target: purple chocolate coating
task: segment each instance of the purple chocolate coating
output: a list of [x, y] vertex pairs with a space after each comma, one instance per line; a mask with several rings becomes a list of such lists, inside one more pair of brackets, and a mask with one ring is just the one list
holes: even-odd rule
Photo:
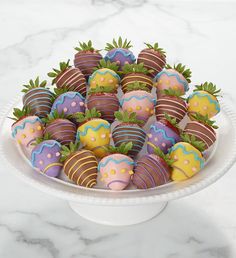
[[152, 143], [151, 144], [147, 144], [147, 150], [149, 154], [153, 154], [154, 152], [153, 147], [150, 145], [154, 145], [158, 147], [165, 153], [167, 153], [169, 148], [173, 146], [175, 143], [180, 141], [181, 139], [179, 135], [173, 130], [169, 127], [165, 125], [159, 121], [156, 122], [150, 126], [150, 128], [147, 134], [148, 136], [148, 143]]
[[[41, 172], [46, 174], [48, 176], [53, 177], [57, 177], [59, 174], [62, 168], [62, 164], [60, 161], [60, 155], [57, 154], [60, 153], [61, 148], [61, 144], [54, 140], [46, 140], [36, 146], [33, 150], [31, 156], [31, 162], [33, 167], [38, 168]], [[50, 165], [54, 163], [56, 163], [50, 167], [46, 168]]]
[[65, 115], [70, 115], [79, 112], [84, 112], [85, 110], [84, 99], [80, 93], [76, 92], [66, 92], [58, 97], [54, 102], [51, 110], [51, 114], [54, 110], [56, 110], [60, 113], [64, 112]]
[[104, 58], [106, 61], [108, 60], [112, 62], [117, 62], [118, 60], [119, 64], [118, 62], [120, 69], [124, 64], [128, 63], [131, 64], [135, 62], [136, 60], [135, 56], [133, 54], [130, 50], [121, 48], [116, 48], [109, 51]]

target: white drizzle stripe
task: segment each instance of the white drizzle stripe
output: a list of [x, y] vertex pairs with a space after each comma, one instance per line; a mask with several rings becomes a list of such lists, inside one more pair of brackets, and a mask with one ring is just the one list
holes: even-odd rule
[[159, 70], [156, 68], [155, 68], [148, 64], [144, 62], [145, 66], [147, 66], [157, 71], [159, 71], [163, 69], [164, 68], [159, 65], [159, 64], [152, 60], [144, 58], [145, 57], [140, 57], [139, 59], [152, 63], [156, 65], [160, 68]]
[[[66, 76], [68, 72], [70, 72], [74, 70], [78, 71], [78, 68], [71, 68], [67, 69], [61, 76], [58, 77], [60, 78], [58, 78], [56, 83], [60, 83], [61, 80]], [[72, 73], [72, 77], [74, 74], [75, 73]]]
[[208, 128], [202, 124], [195, 121], [193, 121], [188, 124], [196, 124], [196, 125], [201, 127], [205, 129], [209, 132], [210, 132], [213, 137], [215, 138], [216, 137], [214, 133]]
[[166, 102], [175, 103], [177, 105], [182, 107], [186, 110], [187, 110], [185, 105], [177, 101], [169, 99], [161, 99], [157, 100], [157, 105], [162, 104], [166, 104], [166, 105], [168, 104], [162, 102]]
[[159, 108], [160, 109], [164, 108], [162, 109], [171, 108], [177, 110], [184, 114], [186, 113], [185, 110], [182, 109], [177, 107], [173, 107], [172, 105], [164, 104], [160, 104], [156, 106], [157, 112]]
[[153, 54], [149, 52], [145, 51], [146, 52], [141, 52], [138, 57], [138, 59], [140, 59], [140, 55], [149, 55], [157, 59], [163, 63], [163, 65], [165, 65], [165, 61], [162, 60], [164, 59], [162, 59], [156, 55]]
[[193, 130], [188, 129], [184, 131], [185, 133], [196, 136], [208, 146], [206, 147], [210, 147], [210, 145], [208, 143], [202, 136], [204, 136], [209, 139], [212, 143], [213, 144], [212, 140], [206, 135], [204, 135], [204, 134], [194, 130]]

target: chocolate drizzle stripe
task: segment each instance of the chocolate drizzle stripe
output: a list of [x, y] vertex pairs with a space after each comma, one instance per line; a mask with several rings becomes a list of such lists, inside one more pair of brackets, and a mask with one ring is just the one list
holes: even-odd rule
[[[61, 83], [59, 82], [70, 72], [73, 72], [70, 76], [65, 80], [67, 80], [74, 76], [76, 74], [77, 74], [77, 72], [78, 71], [79, 72], [81, 71], [77, 69], [79, 68], [70, 68], [66, 70], [60, 75], [59, 74], [59, 78], [57, 78], [57, 83]], [[75, 73], [72, 71], [75, 71], [76, 73]], [[66, 81], [63, 83], [64, 85]]]
[[137, 181], [141, 182], [141, 190], [142, 189], [147, 189], [147, 184], [146, 183], [140, 175], [139, 173], [135, 174], [134, 173], [133, 182], [137, 187], [140, 186], [140, 184], [137, 184], [136, 181], [138, 178], [139, 180]]
[[140, 174], [138, 173], [142, 174], [140, 175], [144, 174], [142, 170], [145, 170], [146, 171], [147, 179], [148, 177], [151, 182], [153, 188], [154, 186], [155, 188], [156, 184], [152, 174], [149, 171], [144, 165], [143, 167], [141, 162], [138, 162], [137, 165], [137, 170], [135, 170], [135, 174], [136, 173]]
[[[89, 153], [91, 155], [92, 152], [91, 152], [87, 150], [82, 150], [84, 151], [80, 151], [76, 153], [71, 157], [67, 160], [66, 161], [64, 164], [65, 170], [66, 168], [66, 167], [70, 161], [77, 157], [78, 156], [84, 153]], [[91, 157], [93, 157], [92, 155]]]
[[[87, 156], [89, 157], [86, 157], [76, 161], [76, 163], [72, 165], [68, 173], [68, 177], [71, 179], [73, 178], [74, 174], [84, 166], [91, 163], [96, 163], [94, 164], [98, 165], [97, 161], [95, 160], [91, 160], [91, 158], [93, 159], [93, 157], [91, 156]], [[85, 158], [88, 159], [90, 159], [89, 161], [85, 162], [84, 162], [77, 167], [75, 166], [77, 166], [77, 164], [81, 162], [83, 160], [85, 160]], [[72, 173], [71, 177], [70, 175], [71, 171], [76, 167], [76, 168], [76, 170]]]
[[72, 86], [76, 86], [74, 85], [81, 81], [83, 81], [83, 84], [81, 85], [85, 84], [84, 78], [81, 73], [77, 74], [74, 74], [74, 78], [73, 76], [69, 81], [65, 81], [65, 84], [71, 85]]
[[[206, 147], [210, 147], [210, 145], [214, 143], [214, 141], [209, 137], [205, 134], [196, 130], [187, 129], [183, 131], [188, 134], [190, 134], [196, 136], [201, 140], [208, 146]], [[206, 138], [212, 143], [210, 144], [208, 144], [207, 140], [204, 138]]]
[[[136, 133], [136, 135], [127, 133], [125, 135], [128, 136], [132, 136], [130, 137], [134, 136], [139, 138], [145, 141], [146, 136], [142, 135], [141, 137], [141, 135], [137, 135]], [[112, 134], [114, 138], [119, 138], [123, 136], [124, 134], [120, 135], [120, 132], [118, 131], [114, 131]], [[118, 134], [118, 136], [115, 135]]]
[[115, 127], [113, 132], [116, 132], [116, 130], [120, 129], [124, 130], [125, 128], [127, 132], [137, 133], [141, 135], [141, 136], [145, 136], [146, 138], [146, 134], [144, 130], [138, 127], [123, 126], [117, 125], [119, 126]]
[[163, 100], [163, 103], [159, 101], [157, 101], [157, 106], [160, 107], [164, 107], [162, 108], [168, 107], [172, 107], [173, 109], [173, 103], [177, 105], [174, 105], [174, 108], [179, 110], [182, 111], [184, 110], [185, 112], [187, 109], [185, 105], [180, 105], [182, 104], [174, 102], [170, 103], [167, 103], [170, 101], [166, 101], [164, 102]]
[[210, 130], [207, 126], [205, 126], [202, 124], [198, 122], [194, 121], [190, 122], [186, 125], [191, 125], [195, 124], [195, 125], [203, 128], [203, 129], [208, 131], [212, 136], [213, 137], [215, 138], [216, 136], [215, 137], [215, 132]]
[[[40, 92], [41, 93], [37, 92], [39, 93], [35, 93], [30, 95], [25, 98], [24, 98], [23, 102], [25, 103], [32, 104], [30, 103], [34, 102], [35, 99], [33, 98], [36, 96], [44, 94]], [[41, 95], [40, 100], [47, 100], [51, 102], [51, 99], [53, 95], [52, 94], [48, 94], [48, 96], [42, 96]]]
[[[177, 111], [173, 109], [173, 106], [171, 110], [171, 107], [166, 108], [168, 107], [164, 108], [164, 111], [168, 111], [176, 114], [182, 117], [184, 117], [182, 116], [186, 114], [182, 111], [181, 112], [177, 110]], [[158, 106], [156, 106], [157, 112], [157, 116], [158, 114]]]
[[97, 166], [92, 166], [94, 167], [91, 167], [83, 171], [79, 176], [77, 180], [77, 184], [79, 184], [79, 182], [82, 176], [83, 175], [89, 171], [95, 169], [97, 169]]
[[[159, 169], [158, 173], [156, 174], [161, 175], [162, 178], [165, 183], [167, 182], [166, 177], [169, 174], [167, 170], [161, 163], [162, 162], [158, 162], [152, 158], [151, 159], [148, 155], [147, 159], [153, 164], [156, 165]], [[155, 172], [156, 172], [155, 168], [154, 171]], [[152, 165], [151, 168], [153, 169]], [[160, 174], [159, 172], [160, 170]]]
[[86, 180], [89, 180], [87, 179], [93, 176], [94, 178], [96, 176], [97, 178], [97, 173], [94, 173], [90, 174], [86, 177], [85, 177], [81, 183], [82, 186]]
[[158, 64], [158, 63], [154, 61], [143, 57], [139, 57], [140, 60], [148, 61], [148, 62], [152, 63], [160, 68], [161, 69], [156, 69], [156, 68], [144, 62], [145, 66], [147, 67], [147, 66], [158, 72], [162, 70], [164, 68], [162, 67]]
[[146, 52], [140, 52], [139, 56], [142, 55], [149, 55], [157, 59], [162, 62], [165, 67], [165, 65], [166, 61], [165, 63], [164, 59], [165, 61], [164, 57], [163, 59], [158, 56], [153, 54], [148, 51], [144, 51]]

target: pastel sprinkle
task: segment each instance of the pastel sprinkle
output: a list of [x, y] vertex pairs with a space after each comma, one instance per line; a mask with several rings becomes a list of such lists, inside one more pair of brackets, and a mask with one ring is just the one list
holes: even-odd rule
[[186, 165], [189, 164], [189, 160], [184, 160], [184, 164]]
[[22, 134], [22, 138], [25, 139], [26, 137], [26, 135], [24, 134]]
[[37, 128], [38, 131], [42, 130], [42, 128], [43, 127], [39, 126]]
[[162, 145], [164, 147], [166, 147], [166, 143], [163, 142]]
[[76, 102], [72, 102], [71, 105], [73, 107], [75, 107], [77, 103]]
[[154, 114], [154, 110], [152, 110], [151, 109], [150, 114]]
[[107, 172], [106, 174], [105, 172], [103, 175], [104, 178], [107, 178], [108, 176]]
[[111, 80], [110, 78], [109, 83], [113, 83], [114, 82], [112, 78]]
[[96, 138], [95, 137], [91, 137], [91, 141], [96, 141]]
[[151, 110], [147, 107], [145, 110], [148, 112]]
[[141, 110], [141, 106], [136, 106], [136, 110]]
[[206, 106], [204, 106], [203, 109], [206, 110], [209, 108]]
[[47, 158], [51, 158], [52, 156], [53, 155], [49, 153], [48, 155], [47, 153]]
[[121, 173], [125, 173], [126, 171], [125, 167], [124, 169], [121, 169]]
[[152, 134], [148, 134], [148, 138], [152, 138]]
[[134, 110], [130, 107], [129, 109], [128, 107], [128, 111], [131, 112]]
[[133, 175], [134, 173], [131, 169], [129, 172], [129, 175]]
[[101, 137], [103, 139], [107, 138], [106, 137], [106, 134], [102, 134]]
[[57, 152], [56, 155], [56, 157], [59, 157], [60, 156], [60, 152]]
[[196, 107], [200, 104], [198, 102], [194, 102], [193, 106], [194, 105]]
[[66, 107], [62, 110], [65, 112], [69, 111], [68, 110]]
[[115, 173], [117, 172], [113, 169], [109, 172], [113, 175], [117, 174]]
[[176, 155], [174, 155], [174, 160], [177, 161], [178, 160], [178, 156]]
[[154, 141], [156, 141], [157, 143], [158, 140], [157, 136], [156, 138], [155, 136]]
[[192, 171], [195, 172], [197, 171], [197, 168], [196, 167], [192, 167]]
[[115, 62], [118, 64], [120, 64], [120, 61], [118, 60]]
[[42, 159], [41, 161], [40, 159], [39, 164], [42, 165], [43, 163]]
[[101, 77], [100, 80], [102, 82], [105, 80], [104, 77]]
[[22, 144], [21, 140], [16, 141], [19, 143], [17, 144]]
[[79, 104], [80, 106], [84, 106], [84, 102], [80, 102]]
[[32, 133], [36, 132], [35, 131], [35, 129], [31, 128], [30, 131]]

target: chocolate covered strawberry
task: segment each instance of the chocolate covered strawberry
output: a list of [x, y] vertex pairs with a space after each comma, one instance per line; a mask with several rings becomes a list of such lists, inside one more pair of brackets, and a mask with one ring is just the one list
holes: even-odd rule
[[115, 93], [113, 88], [109, 86], [98, 86], [95, 88], [90, 89], [89, 94], [87, 101], [87, 108], [90, 109], [94, 108], [101, 113], [101, 118], [106, 120], [110, 123], [111, 123], [115, 120], [114, 112], [118, 111], [120, 106], [119, 101]]
[[214, 126], [215, 121], [210, 120], [207, 115], [204, 116], [198, 113], [191, 115], [191, 117], [193, 121], [188, 122], [184, 129], [184, 133], [191, 136], [192, 135], [196, 137], [196, 139], [201, 141], [204, 142], [205, 146], [204, 149], [208, 149], [209, 147], [215, 143], [216, 139], [216, 133], [214, 129], [216, 129], [219, 127], [215, 125]]
[[69, 145], [71, 141], [72, 142], [75, 142], [76, 138], [76, 133], [77, 129], [75, 124], [66, 118], [68, 117], [63, 114], [65, 113], [60, 113], [56, 110], [50, 114], [47, 118], [43, 119], [43, 120], [46, 124], [44, 133], [46, 134], [46, 133], [50, 135], [51, 139], [55, 140], [59, 142], [63, 145]]
[[132, 142], [127, 142], [129, 143], [123, 143], [117, 147], [109, 146], [108, 147], [108, 151], [109, 155], [105, 157], [100, 161], [98, 166], [98, 170], [101, 174], [101, 181], [105, 182], [106, 186], [113, 190], [118, 190], [116, 191], [122, 190], [128, 186], [130, 182], [131, 176], [133, 175], [133, 171], [134, 161], [127, 154], [132, 148]]
[[31, 115], [35, 115], [41, 118], [43, 118], [47, 116], [50, 112], [52, 105], [52, 101], [53, 93], [46, 87], [47, 81], [45, 80], [40, 83], [39, 78], [38, 76], [35, 80], [36, 81], [30, 80], [28, 85], [24, 85], [24, 89], [21, 91], [25, 93], [23, 97], [23, 102], [24, 106], [28, 106], [30, 109], [30, 113]]
[[198, 141], [195, 136], [191, 136], [184, 134], [181, 135], [182, 141], [175, 144], [170, 150], [169, 155], [170, 153], [170, 158], [175, 161], [171, 164], [172, 170], [171, 175], [171, 179], [175, 181], [180, 181], [185, 180], [193, 176], [197, 173], [203, 168], [204, 164], [204, 159], [201, 152], [205, 150], [205, 145], [202, 141]]
[[75, 143], [69, 143], [71, 144], [67, 147], [68, 146], [62, 146], [62, 150], [61, 153], [62, 155], [61, 160], [64, 164], [63, 168], [64, 172], [70, 180], [74, 181], [76, 184], [81, 186], [91, 188], [95, 186], [97, 182], [97, 171], [98, 163], [96, 158], [93, 152], [88, 150], [80, 149], [79, 148], [79, 143], [73, 144]]
[[24, 105], [23, 109], [14, 108], [13, 115], [14, 117], [11, 119], [15, 120], [11, 128], [12, 132], [12, 137], [21, 145], [25, 147], [30, 147], [36, 140], [36, 138], [44, 136], [43, 135], [43, 124], [40, 118], [36, 116], [31, 116], [31, 111], [29, 107], [25, 106]]
[[138, 120], [135, 112], [130, 113], [126, 111], [122, 112], [121, 112], [116, 111], [115, 114], [116, 119], [121, 122], [121, 123], [116, 126], [113, 130], [112, 135], [114, 143], [116, 147], [123, 143], [133, 142], [132, 143], [132, 147], [129, 151], [128, 153], [132, 158], [136, 156], [141, 150], [143, 146], [145, 141], [146, 135], [145, 131], [142, 129], [140, 125], [143, 124], [143, 120]]
[[110, 123], [105, 120], [100, 118], [101, 117], [101, 113], [96, 110], [96, 108], [94, 108], [90, 110], [86, 110], [85, 114], [79, 113], [76, 114], [75, 117], [77, 121], [81, 125], [78, 127], [77, 138], [80, 140], [86, 150], [87, 149], [93, 151], [97, 157], [102, 157], [106, 155], [105, 146], [109, 145], [110, 141]]
[[83, 42], [79, 42], [79, 47], [76, 47], [75, 50], [78, 51], [75, 55], [74, 60], [74, 65], [75, 67], [80, 69], [80, 70], [84, 75], [87, 79], [93, 72], [94, 68], [98, 66], [99, 62], [102, 58], [102, 55], [98, 52], [100, 51], [93, 48], [91, 40], [89, 40], [88, 43]]
[[82, 112], [82, 114], [85, 110], [85, 98], [78, 92], [68, 91], [68, 89], [64, 88], [59, 88], [61, 89], [56, 88], [54, 89], [55, 93], [54, 100], [51, 110], [51, 113], [57, 110], [59, 114], [63, 112], [66, 115], [71, 115], [78, 112]]
[[115, 62], [119, 65], [119, 69], [121, 70], [122, 66], [125, 64], [131, 64], [135, 62], [136, 60], [134, 54], [128, 49], [132, 47], [131, 42], [126, 39], [123, 41], [121, 37], [119, 37], [117, 42], [114, 38], [112, 44], [111, 43], [107, 43], [105, 49], [107, 51], [108, 51], [104, 58], [106, 61]]
[[165, 113], [165, 118], [155, 122], [151, 124], [149, 129], [147, 133], [148, 139], [147, 146], [147, 150], [149, 154], [153, 154], [155, 152], [155, 148], [158, 147], [162, 152], [167, 153], [170, 147], [171, 147], [176, 143], [180, 141], [180, 130], [177, 123], [175, 118], [172, 118], [166, 114]]
[[175, 118], [177, 123], [178, 123], [183, 119], [187, 112], [187, 104], [185, 100], [186, 99], [181, 98], [182, 93], [180, 91], [171, 89], [165, 89], [162, 96], [158, 98], [156, 103], [155, 110], [156, 119], [159, 120], [165, 118], [165, 113], [172, 117], [173, 118]]
[[159, 97], [164, 89], [171, 89], [179, 91], [183, 96], [189, 89], [189, 85], [188, 85], [191, 81], [191, 70], [186, 68], [185, 65], [183, 65], [179, 63], [180, 64], [174, 65], [172, 68], [170, 65], [166, 65], [166, 69], [162, 70], [161, 72], [157, 74], [154, 80], [155, 81], [156, 81], [155, 85], [157, 89], [157, 93]]
[[99, 64], [92, 74], [89, 78], [88, 83], [91, 90], [91, 88], [95, 88], [98, 86], [105, 86], [117, 89], [119, 85], [120, 81], [120, 77], [117, 72], [118, 72], [118, 65], [115, 63], [114, 62], [112, 63], [109, 61], [106, 62], [103, 58], [102, 60], [100, 60]]
[[146, 48], [141, 51], [138, 56], [137, 63], [144, 63], [144, 67], [148, 69], [150, 69], [153, 71], [149, 74], [153, 77], [154, 77], [159, 73], [162, 71], [166, 64], [166, 56], [165, 51], [161, 48], [159, 47], [158, 43], [156, 43], [153, 45], [146, 43], [145, 42]]
[[210, 118], [214, 117], [214, 116], [220, 112], [220, 106], [219, 102], [217, 98], [218, 97], [221, 90], [216, 88], [216, 87], [217, 86], [212, 83], [205, 82], [205, 83], [196, 86], [196, 88], [193, 93], [189, 96], [187, 101], [188, 103], [188, 113], [191, 119], [191, 115], [194, 114], [198, 113], [204, 116], [206, 115]]
[[150, 117], [154, 114], [154, 108], [156, 101], [153, 95], [149, 92], [148, 91], [148, 87], [147, 89], [146, 84], [138, 83], [140, 82], [136, 82], [128, 85], [126, 89], [127, 89], [126, 93], [123, 95], [120, 101], [121, 106], [123, 111], [134, 112], [136, 112], [137, 118], [137, 119], [142, 120], [145, 124]]
[[49, 138], [51, 137], [47, 134], [44, 137], [36, 139], [36, 145], [32, 151], [31, 156], [31, 163], [34, 168], [36, 168], [42, 173], [46, 174], [47, 176], [54, 177], [58, 177], [63, 166], [61, 162], [60, 163], [60, 158], [61, 144], [58, 142]]
[[127, 92], [127, 88], [129, 84], [133, 84], [133, 83], [137, 82], [145, 84], [148, 89], [148, 91], [151, 91], [153, 86], [153, 82], [152, 79], [148, 74], [150, 74], [152, 71], [145, 68], [143, 63], [139, 63], [141, 64], [127, 64], [123, 66], [122, 71], [123, 77], [121, 81], [121, 84], [122, 90], [125, 94]]
[[155, 187], [168, 183], [170, 179], [171, 167], [170, 167], [173, 162], [174, 161], [170, 159], [169, 154], [165, 155], [160, 149], [161, 148], [156, 147], [153, 154], [145, 155], [144, 155], [137, 160], [135, 164], [134, 170], [134, 174], [132, 178], [132, 181], [135, 186], [139, 189], [146, 189]]
[[53, 68], [53, 72], [49, 72], [48, 75], [49, 77], [53, 78], [52, 84], [56, 84], [57, 89], [58, 88], [65, 88], [65, 87], [70, 91], [74, 91], [79, 92], [84, 98], [86, 95], [86, 80], [80, 69], [72, 67], [69, 64], [69, 60], [66, 62], [60, 62], [59, 67], [59, 69], [57, 69]]

